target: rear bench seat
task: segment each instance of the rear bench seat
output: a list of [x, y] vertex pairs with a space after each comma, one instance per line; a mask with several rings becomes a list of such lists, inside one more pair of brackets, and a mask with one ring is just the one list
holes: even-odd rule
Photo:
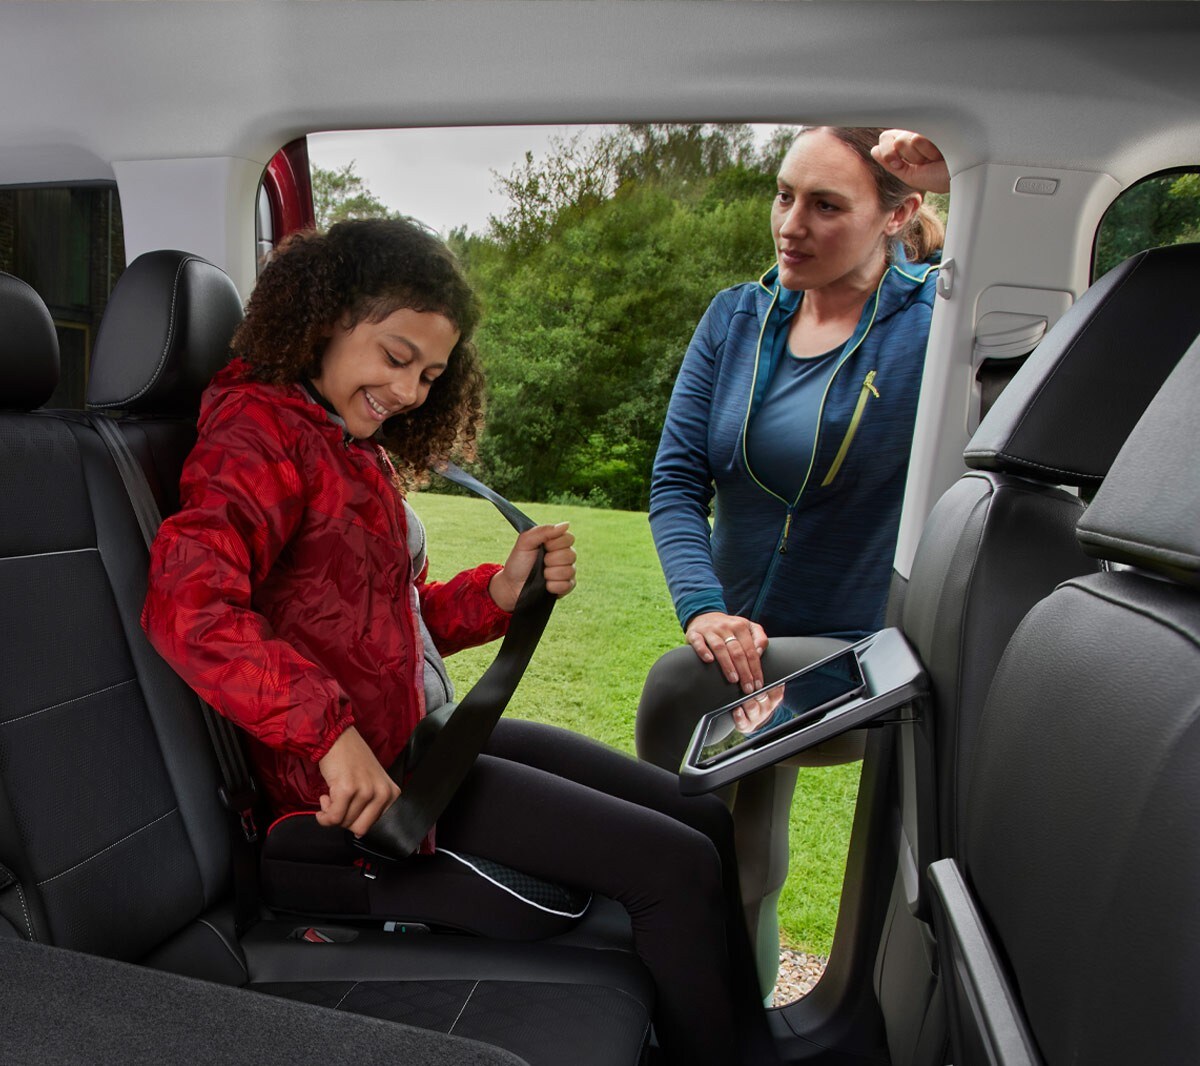
[[[98, 962], [49, 951], [40, 959], [4, 942], [5, 935], [161, 970], [468, 1038], [505, 1049], [518, 1058], [445, 1038], [397, 1061], [623, 1065], [639, 1062], [648, 1034], [652, 987], [641, 964], [627, 951], [547, 943], [504, 943], [474, 938], [391, 934], [374, 927], [348, 929], [349, 942], [314, 945], [294, 938], [302, 923], [266, 916], [239, 937], [232, 922], [230, 836], [217, 794], [218, 772], [195, 697], [149, 647], [137, 623], [145, 591], [146, 550], [119, 475], [95, 430], [79, 412], [38, 412], [57, 382], [58, 348], [49, 315], [31, 288], [0, 274], [0, 493], [0, 657], [5, 682], [0, 697], [0, 939], [19, 969], [57, 968], [67, 981]], [[173, 277], [170, 309], [113, 301], [96, 357], [117, 352], [122, 322], [129, 330], [128, 372], [129, 397], [158, 395], [162, 412], [184, 416], [180, 390], [195, 398], [208, 370], [189, 361], [214, 358], [197, 323], [228, 323], [227, 307], [238, 295], [216, 268], [195, 257], [175, 253], [152, 268]], [[147, 987], [147, 971], [115, 968], [130, 989], [129, 1013], [143, 1012], [137, 989], [159, 1004], [196, 987], [192, 982]], [[89, 1013], [87, 1000], [61, 1005], [67, 1026]], [[240, 1017], [261, 1016], [268, 999], [249, 997]], [[158, 497], [169, 506], [170, 474], [159, 473]], [[319, 1010], [311, 1025], [341, 1031]], [[98, 367], [96, 382], [111, 382], [116, 371]], [[169, 1031], [180, 1019], [154, 1008]]]

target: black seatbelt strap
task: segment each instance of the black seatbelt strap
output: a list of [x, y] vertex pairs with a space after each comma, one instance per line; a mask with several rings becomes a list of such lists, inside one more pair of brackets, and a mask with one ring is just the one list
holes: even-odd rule
[[[257, 800], [257, 791], [236, 727], [197, 696], [223, 781], [218, 789], [220, 799], [233, 820], [233, 850], [232, 859], [235, 887], [235, 923], [239, 933], [252, 923], [257, 914], [259, 901], [257, 835], [254, 811]], [[161, 523], [161, 514], [143, 469], [132, 454], [125, 439], [111, 417], [97, 412], [88, 412], [87, 417], [110, 452], [122, 480], [146, 544], [149, 549]]]
[[[402, 793], [358, 843], [364, 849], [387, 858], [403, 858], [415, 852], [472, 767], [516, 689], [550, 617], [556, 597], [546, 591], [543, 566], [544, 549], [539, 549], [536, 563], [519, 596], [505, 637], [493, 663], [449, 715], [425, 718], [390, 772]], [[520, 533], [536, 524], [508, 501], [451, 463], [434, 469], [438, 474], [490, 500]], [[413, 750], [420, 744], [420, 755]]]
[[505, 498], [453, 463], [446, 462], [433, 467], [433, 471], [446, 479], [479, 495], [494, 505], [519, 534], [532, 528], [537, 524]]

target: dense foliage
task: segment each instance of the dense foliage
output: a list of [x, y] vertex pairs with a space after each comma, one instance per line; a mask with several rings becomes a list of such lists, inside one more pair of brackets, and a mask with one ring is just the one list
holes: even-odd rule
[[[748, 125], [626, 125], [597, 137], [559, 139], [542, 159], [530, 153], [507, 173], [493, 175], [509, 206], [479, 235], [457, 230], [449, 238], [484, 301], [485, 317], [477, 339], [490, 384], [487, 424], [473, 468], [487, 482], [512, 498], [643, 511], [647, 507], [650, 469], [674, 379], [691, 335], [712, 296], [725, 287], [757, 277], [774, 262], [768, 222], [777, 169], [794, 131], [781, 126], [766, 144], [756, 145]], [[1188, 173], [1157, 176], [1127, 190], [1107, 212], [1097, 237], [1094, 277], [1143, 248], [1200, 239], [1200, 175]], [[393, 213], [372, 195], [352, 163], [338, 170], [313, 169], [318, 224]], [[929, 198], [945, 219], [947, 197]]]
[[481, 235], [453, 234], [451, 240], [486, 303], [484, 322], [477, 339], [488, 373], [490, 404], [476, 467], [486, 481], [515, 498], [645, 510], [650, 470], [673, 380], [694, 328], [713, 295], [721, 288], [759, 276], [773, 262], [768, 220], [778, 162], [790, 139], [787, 129], [758, 149], [747, 126], [628, 126], [594, 140], [561, 140], [543, 160], [530, 156], [497, 180], [510, 205]]
[[1144, 249], [1200, 240], [1200, 174], [1190, 172], [1156, 176], [1131, 187], [1119, 196], [1106, 213], [1099, 229], [1095, 252], [1093, 274], [1096, 279], [1126, 258]]

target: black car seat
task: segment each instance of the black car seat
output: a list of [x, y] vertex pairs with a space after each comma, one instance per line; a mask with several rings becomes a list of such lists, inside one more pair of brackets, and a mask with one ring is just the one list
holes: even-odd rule
[[[10, 936], [306, 1002], [471, 1038], [506, 1049], [525, 1063], [636, 1064], [645, 1045], [652, 990], [642, 965], [628, 952], [541, 944], [506, 944], [479, 938], [403, 935], [378, 928], [331, 927], [316, 945], [303, 937], [312, 923], [264, 918], [239, 937], [231, 917], [230, 839], [217, 795], [217, 766], [193, 696], [147, 644], [137, 623], [145, 593], [146, 551], [131, 505], [111, 457], [84, 414], [33, 412], [52, 392], [58, 351], [48, 313], [27, 285], [0, 277], [0, 479], [0, 656], [5, 682], [0, 695], [0, 928]], [[462, 1047], [447, 1042], [446, 1062], [455, 1062]]]
[[1096, 281], [1048, 333], [990, 410], [963, 452], [969, 471], [939, 499], [923, 528], [900, 609], [899, 624], [928, 671], [932, 694], [918, 721], [896, 730], [897, 822], [890, 828], [899, 853], [892, 894], [876, 964], [875, 981], [893, 1063], [938, 1063], [944, 1036], [927, 899], [921, 873], [934, 859], [956, 854], [979, 718], [996, 668], [1009, 638], [1030, 607], [1062, 581], [1099, 568], [1077, 545], [1074, 526], [1085, 505], [1079, 495], [1094, 492], [1148, 403], [1200, 331], [1200, 303], [1189, 297], [1200, 280], [1200, 244], [1141, 251]]
[[1121, 568], [1069, 580], [1032, 608], [1007, 646], [977, 725], [955, 856], [933, 864], [929, 873], [938, 898], [937, 920], [950, 1000], [954, 1063], [1152, 1065], [1195, 1062], [1200, 1035], [1194, 992], [1200, 981], [1200, 775], [1200, 470], [1195, 462], [1200, 445], [1200, 343], [1193, 345], [1138, 424], [1077, 527], [1084, 550]]
[[[976, 724], [1000, 654], [1024, 613], [1062, 580], [1097, 569], [1075, 542], [1074, 525], [1085, 504], [1069, 487], [1094, 490], [1145, 407], [1200, 329], [1200, 304], [1189, 296], [1200, 276], [1200, 244], [1142, 251], [1097, 281], [1051, 330], [993, 406], [963, 453], [969, 471], [944, 494], [926, 521], [903, 598], [889, 612], [917, 651], [930, 676], [932, 694], [910, 723], [877, 740], [877, 755], [890, 761], [892, 802], [871, 798], [876, 816], [886, 811], [891, 823], [873, 828], [871, 841], [881, 855], [851, 854], [856, 877], [848, 876], [842, 906], [859, 912], [839, 927], [878, 944], [872, 980], [893, 1065], [937, 1063], [945, 1039], [933, 938], [920, 873], [933, 859], [955, 852], [958, 816], [964, 797], [962, 768], [974, 745]], [[639, 747], [663, 765], [680, 760], [688, 734], [677, 722], [735, 697], [733, 688], [685, 648], [668, 653], [651, 671], [639, 713]], [[790, 1014], [795, 1028], [812, 1030], [821, 1014], [839, 1014], [827, 1001], [871, 987], [872, 975], [848, 970], [834, 988], [819, 988]], [[824, 638], [772, 639], [763, 666], [770, 679], [829, 653], [833, 645]], [[751, 867], [776, 869], [787, 864], [772, 857], [786, 845], [786, 808], [776, 791], [774, 806], [760, 806], [754, 816], [781, 826], [768, 854], [751, 858]], [[681, 654], [694, 664], [686, 698], [667, 709], [672, 696], [656, 673]], [[888, 876], [892, 893], [881, 909], [862, 885]], [[845, 944], [854, 967], [867, 955], [857, 944]], [[883, 927], [863, 928], [883, 908]]]
[[[111, 416], [143, 473], [164, 518], [178, 508], [178, 486], [184, 460], [194, 443], [201, 396], [213, 374], [227, 362], [231, 337], [242, 318], [241, 300], [230, 278], [216, 266], [193, 254], [168, 249], [141, 254], [124, 271], [110, 298], [93, 353], [87, 391], [88, 410]], [[392, 887], [386, 897], [392, 910], [380, 917], [514, 939], [544, 939], [574, 932], [574, 940], [591, 938], [594, 927], [612, 932], [625, 923], [623, 909], [603, 900], [588, 928], [575, 930], [590, 909], [591, 895], [539, 879], [479, 857], [443, 851], [409, 862], [403, 898]], [[362, 875], [364, 856], [345, 841], [345, 834], [317, 826], [313, 817], [299, 816], [276, 820], [260, 817], [266, 838], [261, 887], [273, 906], [295, 912], [330, 915], [364, 913], [375, 894], [376, 883]]]

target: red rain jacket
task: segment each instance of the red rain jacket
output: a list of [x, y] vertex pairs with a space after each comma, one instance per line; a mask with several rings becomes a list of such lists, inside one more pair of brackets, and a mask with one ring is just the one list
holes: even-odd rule
[[201, 697], [251, 735], [250, 750], [260, 778], [277, 813], [316, 808], [326, 787], [317, 764], [343, 730], [353, 723], [385, 768], [395, 760], [424, 711], [422, 646], [414, 612], [417, 603], [439, 651], [445, 654], [494, 639], [505, 631], [510, 615], [494, 604], [487, 587], [500, 566], [487, 563], [441, 584], [412, 573], [402, 498], [386, 455], [375, 443], [347, 441], [343, 430], [299, 385], [276, 387], [247, 381], [244, 364], [236, 362], [217, 374], [203, 398], [197, 444], [185, 464], [181, 484], [182, 510], [165, 520], [152, 547], [149, 589], [141, 622], [155, 648]]

